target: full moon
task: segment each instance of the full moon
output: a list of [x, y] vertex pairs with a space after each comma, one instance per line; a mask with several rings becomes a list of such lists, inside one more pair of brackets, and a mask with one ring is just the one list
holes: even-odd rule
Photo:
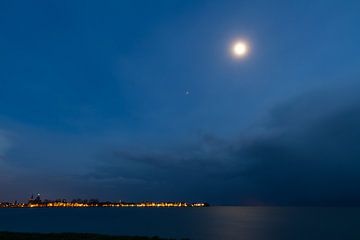
[[242, 41], [237, 41], [239, 42], [235, 42], [232, 47], [232, 52], [235, 57], [240, 58], [245, 57], [247, 54], [249, 50], [248, 44], [247, 43]]

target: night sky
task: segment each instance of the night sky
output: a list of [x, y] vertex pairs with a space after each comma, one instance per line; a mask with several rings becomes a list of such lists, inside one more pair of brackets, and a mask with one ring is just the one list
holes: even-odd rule
[[[0, 4], [0, 200], [25, 200], [33, 193], [41, 193], [44, 198], [97, 198], [101, 200], [158, 200], [207, 201], [213, 204], [316, 205], [360, 205], [360, 2], [356, 0], [291, 1], [195, 1], [191, 0], [121, 1], [39, 1], [2, 0]], [[241, 59], [234, 58], [229, 50], [233, 42], [239, 38], [248, 41], [250, 48], [248, 55]]]

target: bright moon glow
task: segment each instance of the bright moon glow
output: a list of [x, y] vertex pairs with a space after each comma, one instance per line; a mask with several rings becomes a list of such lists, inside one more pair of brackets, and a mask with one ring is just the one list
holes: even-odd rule
[[249, 50], [248, 46], [245, 42], [241, 41], [237, 41], [239, 42], [235, 42], [232, 47], [232, 51], [234, 56], [239, 58], [244, 57], [246, 56]]

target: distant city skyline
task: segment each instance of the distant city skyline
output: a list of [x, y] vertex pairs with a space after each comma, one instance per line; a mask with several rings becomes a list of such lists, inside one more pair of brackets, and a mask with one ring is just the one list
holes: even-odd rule
[[35, 198], [33, 194], [26, 202], [20, 202], [16, 201], [12, 202], [4, 202], [0, 201], [0, 208], [90, 208], [99, 207], [122, 208], [127, 207], [134, 208], [184, 208], [188, 207], [192, 208], [196, 207], [207, 207], [210, 205], [205, 202], [183, 202], [185, 201], [177, 202], [161, 201], [153, 202], [149, 201], [133, 202], [115, 201], [117, 202], [105, 201], [100, 201], [97, 199], [74, 199], [70, 201], [63, 199], [58, 199], [54, 200], [44, 199], [43, 201], [38, 193]]

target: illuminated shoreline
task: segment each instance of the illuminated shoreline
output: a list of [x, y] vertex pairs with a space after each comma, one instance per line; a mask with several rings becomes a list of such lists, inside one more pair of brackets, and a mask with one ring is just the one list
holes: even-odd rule
[[208, 207], [209, 205], [205, 203], [149, 203], [124, 203], [126, 204], [121, 203], [101, 204], [102, 203], [96, 204], [70, 203], [63, 203], [53, 202], [55, 203], [39, 204], [0, 204], [0, 208], [191, 208]]
[[101, 207], [108, 208], [192, 208], [207, 207], [210, 205], [206, 203], [195, 203], [173, 202], [150, 202], [128, 203], [90, 203], [56, 202], [50, 202], [48, 203], [41, 203], [31, 204], [17, 203], [19, 204], [11, 203], [0, 203], [0, 208], [97, 208]]
[[198, 207], [206, 207], [210, 205], [208, 203], [198, 202], [189, 203], [185, 202], [122, 202], [124, 201], [114, 202], [107, 201], [105, 202], [101, 202], [96, 199], [84, 200], [79, 199], [75, 199], [69, 202], [65, 199], [51, 200], [46, 200], [42, 201], [38, 193], [35, 199], [33, 195], [32, 195], [27, 203], [20, 203], [16, 201], [14, 203], [6, 202], [0, 202], [0, 208], [89, 208], [100, 207], [123, 208], [171, 208], [182, 208], [191, 207], [189, 208]]

